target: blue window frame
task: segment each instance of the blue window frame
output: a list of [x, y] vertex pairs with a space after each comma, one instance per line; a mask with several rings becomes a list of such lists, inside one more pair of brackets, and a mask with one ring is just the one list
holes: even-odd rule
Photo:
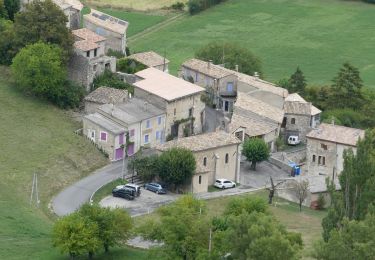
[[162, 117], [160, 115], [158, 118], [158, 125], [161, 125], [162, 119]]
[[146, 128], [150, 128], [151, 127], [151, 123], [150, 120], [147, 120], [146, 123]]
[[144, 137], [144, 142], [145, 144], [149, 143], [149, 136], [147, 133]]
[[227, 90], [228, 92], [232, 92], [233, 90], [233, 82], [228, 82], [227, 85]]

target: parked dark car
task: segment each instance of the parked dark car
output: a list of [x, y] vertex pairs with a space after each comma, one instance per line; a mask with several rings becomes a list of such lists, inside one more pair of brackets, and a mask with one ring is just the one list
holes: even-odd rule
[[165, 194], [167, 193], [166, 189], [163, 188], [161, 184], [157, 183], [147, 183], [149, 184], [145, 184], [144, 187], [147, 191], [148, 190], [152, 191], [158, 194]]
[[113, 197], [120, 197], [129, 200], [134, 200], [135, 195], [135, 191], [133, 189], [123, 188], [117, 188], [117, 187], [112, 190]]
[[116, 188], [120, 189], [121, 188], [131, 189], [135, 191], [134, 196], [140, 196], [141, 192], [141, 187], [138, 185], [132, 183], [128, 183], [128, 184], [116, 186]]

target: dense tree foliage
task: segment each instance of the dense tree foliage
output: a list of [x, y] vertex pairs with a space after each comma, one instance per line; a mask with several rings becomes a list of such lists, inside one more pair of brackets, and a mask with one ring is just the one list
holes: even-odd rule
[[159, 177], [166, 183], [174, 185], [176, 188], [180, 185], [187, 183], [192, 177], [195, 172], [196, 166], [196, 162], [193, 153], [189, 150], [182, 148], [171, 148], [160, 155], [158, 159], [157, 166], [157, 172]]
[[84, 90], [80, 87], [66, 81], [66, 70], [62, 62], [62, 52], [59, 47], [39, 42], [35, 44], [29, 45], [20, 51], [13, 60], [11, 68], [17, 87], [24, 91], [46, 99], [61, 107], [76, 107], [81, 100], [84, 94]]
[[58, 248], [59, 248], [62, 253], [68, 253], [73, 260], [77, 256], [87, 253], [91, 255], [97, 250], [99, 249], [101, 243], [98, 237], [99, 229], [97, 223], [93, 222], [82, 216], [78, 213], [74, 213], [64, 217], [56, 221], [53, 230], [53, 245]]
[[226, 1], [227, 0], [189, 0], [187, 4], [188, 6], [189, 13], [192, 15], [196, 14], [211, 7], [212, 6], [219, 4]]
[[15, 36], [13, 23], [11, 21], [0, 18], [0, 36], [1, 34], [0, 41], [0, 64], [3, 65], [10, 65], [14, 56], [15, 56], [18, 50], [15, 46], [14, 43]]
[[8, 19], [8, 14], [4, 4], [4, 0], [0, 0], [0, 19]]
[[239, 71], [249, 75], [253, 75], [256, 71], [261, 77], [262, 73], [262, 68], [260, 59], [253, 55], [253, 53], [246, 48], [234, 43], [226, 42], [212, 42], [199, 49], [194, 55], [199, 59], [206, 61], [211, 61], [215, 64], [224, 64], [225, 67], [229, 69], [235, 69], [238, 64]]
[[143, 64], [133, 59], [129, 58], [122, 58], [117, 60], [117, 64], [116, 69], [121, 72], [132, 74], [145, 69], [148, 67]]
[[155, 248], [152, 253], [155, 259], [197, 259], [203, 250], [207, 251], [208, 247], [209, 231], [210, 227], [209, 222], [206, 217], [205, 205], [202, 201], [195, 198], [191, 195], [185, 195], [172, 204], [159, 208], [156, 212], [159, 217], [159, 221], [151, 220], [147, 222], [137, 230], [146, 238], [163, 242], [163, 246]]
[[356, 155], [350, 150], [345, 151], [344, 156], [344, 168], [339, 177], [341, 191], [335, 192], [332, 184], [329, 185], [329, 190], [331, 195], [332, 201], [327, 217], [324, 218], [322, 224], [324, 231], [323, 236], [325, 241], [329, 241], [332, 230], [339, 230], [342, 226], [342, 221], [345, 217], [350, 220], [363, 220], [367, 213], [369, 206], [375, 202], [375, 194], [373, 190], [375, 179], [375, 130], [367, 131], [364, 139], [358, 141]]
[[243, 149], [242, 154], [246, 157], [248, 161], [252, 163], [251, 166], [253, 170], [256, 170], [256, 163], [259, 162], [266, 160], [269, 158], [269, 149], [267, 145], [264, 141], [263, 139], [257, 138], [250, 138], [246, 139], [243, 145]]
[[95, 78], [90, 89], [93, 90], [102, 86], [114, 88], [119, 89], [125, 89], [132, 93], [134, 92], [133, 87], [129, 84], [123, 81], [114, 73], [113, 73], [109, 70], [105, 70], [104, 73], [96, 77]]
[[155, 169], [157, 168], [158, 159], [158, 155], [148, 156], [138, 156], [136, 155], [134, 159], [130, 160], [128, 164], [128, 169], [132, 171], [133, 169], [141, 179], [141, 180], [145, 182], [149, 182], [153, 181], [157, 174]]
[[375, 259], [375, 218], [375, 212], [373, 206], [362, 221], [354, 220], [350, 220], [345, 217], [341, 223], [341, 228], [339, 229], [332, 230], [329, 240], [326, 242], [321, 241], [316, 245], [315, 258], [328, 260], [365, 259]]
[[55, 223], [53, 231], [53, 244], [60, 249], [62, 253], [68, 253], [73, 258], [88, 252], [90, 259], [100, 248], [104, 248], [105, 252], [108, 252], [110, 247], [111, 247], [125, 241], [129, 238], [132, 225], [132, 220], [128, 213], [121, 209], [115, 209], [103, 208], [97, 205], [84, 204], [78, 211], [70, 215], [61, 218]]
[[[15, 17], [15, 15], [20, 9], [20, 0], [0, 0], [0, 7], [1, 5], [1, 1], [3, 1], [5, 9], [7, 13], [7, 17], [3, 17], [6, 18], [7, 18], [13, 21]], [[0, 16], [1, 18], [1, 13]]]
[[16, 35], [15, 42], [19, 49], [29, 44], [32, 44], [41, 41], [45, 43], [55, 44], [61, 47], [63, 54], [63, 61], [67, 62], [71, 53], [74, 40], [72, 35], [66, 24], [68, 21], [66, 16], [60, 8], [50, 0], [42, 1], [37, 0], [27, 4], [24, 11], [16, 14], [14, 25], [15, 37]]
[[287, 89], [289, 93], [297, 93], [301, 95], [304, 95], [305, 93], [305, 89], [307, 85], [306, 80], [301, 69], [298, 66], [296, 70], [293, 74], [292, 74], [290, 78], [285, 80], [281, 80], [278, 84], [280, 86]]

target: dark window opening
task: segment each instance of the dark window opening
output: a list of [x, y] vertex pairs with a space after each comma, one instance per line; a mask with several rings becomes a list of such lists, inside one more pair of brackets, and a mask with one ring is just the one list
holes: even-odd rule
[[291, 118], [291, 124], [295, 124], [295, 118]]
[[207, 164], [207, 158], [205, 156], [203, 160], [203, 165], [206, 166]]
[[227, 164], [229, 160], [229, 156], [228, 152], [225, 156], [225, 163]]
[[202, 176], [200, 174], [199, 179], [199, 184], [201, 184]]
[[316, 156], [314, 154], [312, 157], [312, 162], [315, 162], [316, 160]]

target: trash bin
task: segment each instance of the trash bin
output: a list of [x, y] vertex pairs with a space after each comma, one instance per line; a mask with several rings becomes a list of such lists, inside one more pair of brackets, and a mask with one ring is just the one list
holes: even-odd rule
[[294, 171], [295, 169], [295, 175], [298, 176], [300, 175], [300, 170], [301, 170], [299, 166], [295, 166]]

